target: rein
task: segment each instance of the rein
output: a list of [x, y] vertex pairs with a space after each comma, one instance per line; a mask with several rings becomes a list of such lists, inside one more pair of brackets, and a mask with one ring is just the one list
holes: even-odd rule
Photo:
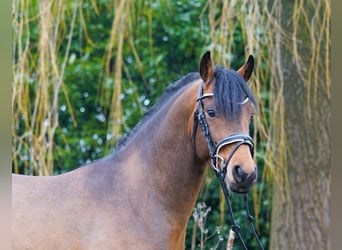
[[[228, 165], [234, 154], [241, 145], [245, 144], [249, 146], [252, 158], [254, 154], [254, 142], [252, 138], [247, 134], [241, 133], [235, 133], [225, 137], [217, 143], [214, 142], [212, 138], [210, 133], [209, 126], [205, 118], [204, 112], [203, 110], [202, 99], [209, 97], [213, 97], [213, 93], [203, 94], [203, 82], [201, 82], [198, 90], [197, 105], [197, 109], [195, 113], [194, 119], [195, 121], [194, 126], [194, 130], [197, 126], [197, 123], [199, 123], [209, 149], [209, 153], [211, 160], [211, 164], [214, 171], [219, 181], [221, 187], [224, 194], [225, 200], [228, 207], [230, 216], [232, 223], [231, 229], [238, 237], [244, 249], [248, 249], [240, 233], [240, 226], [236, 222], [231, 204], [229, 198], [229, 192], [226, 184], [225, 183], [225, 179]], [[254, 219], [250, 212], [248, 204], [248, 193], [243, 195], [246, 205], [247, 219], [250, 225], [251, 231], [259, 246], [259, 249], [264, 249], [260, 241], [253, 224]], [[220, 149], [225, 146], [231, 144], [235, 144], [228, 157], [226, 161], [224, 157], [219, 155]], [[249, 100], [246, 98], [241, 104], [244, 104]], [[220, 165], [223, 166], [221, 169]]]

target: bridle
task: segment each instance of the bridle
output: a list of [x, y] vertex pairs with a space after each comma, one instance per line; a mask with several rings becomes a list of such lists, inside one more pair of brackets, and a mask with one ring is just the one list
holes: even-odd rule
[[[241, 145], [246, 144], [249, 146], [252, 158], [254, 154], [254, 142], [252, 138], [248, 134], [242, 133], [235, 133], [225, 137], [217, 143], [213, 140], [210, 131], [209, 126], [206, 120], [205, 115], [203, 110], [202, 99], [210, 97], [213, 97], [213, 93], [203, 94], [203, 81], [199, 86], [198, 92], [197, 103], [197, 109], [195, 113], [195, 123], [199, 123], [202, 131], [206, 140], [213, 169], [216, 171], [222, 171], [226, 174], [227, 167], [233, 155]], [[223, 147], [232, 144], [236, 144], [231, 151], [226, 161], [221, 155], [220, 157], [219, 152]], [[240, 104], [245, 104], [248, 100], [246, 97], [246, 100]], [[223, 168], [220, 167], [219, 164], [221, 161]]]
[[[203, 80], [199, 86], [198, 90], [197, 103], [197, 108], [194, 115], [194, 124], [193, 133], [196, 133], [197, 128], [197, 124], [200, 124], [201, 129], [205, 138], [208, 148], [211, 161], [211, 165], [219, 181], [224, 194], [227, 205], [229, 209], [230, 217], [233, 225], [231, 229], [238, 237], [244, 249], [247, 249], [245, 242], [242, 237], [240, 233], [240, 226], [236, 222], [232, 208], [229, 198], [229, 192], [225, 183], [225, 179], [227, 171], [227, 168], [234, 154], [240, 146], [245, 144], [249, 146], [252, 157], [253, 159], [254, 153], [254, 142], [252, 138], [247, 134], [243, 133], [235, 133], [227, 136], [222, 139], [216, 143], [212, 138], [209, 127], [208, 123], [207, 123], [203, 109], [202, 99], [215, 96], [213, 93], [209, 93], [203, 94]], [[246, 206], [247, 216], [253, 234], [258, 244], [260, 249], [264, 249], [263, 248], [254, 227], [253, 222], [253, 217], [250, 213], [248, 202], [248, 192], [244, 196]], [[231, 151], [227, 158], [227, 160], [223, 157], [219, 155], [221, 148], [228, 145], [234, 145]], [[238, 104], [244, 105], [248, 100], [248, 96], [244, 101]]]

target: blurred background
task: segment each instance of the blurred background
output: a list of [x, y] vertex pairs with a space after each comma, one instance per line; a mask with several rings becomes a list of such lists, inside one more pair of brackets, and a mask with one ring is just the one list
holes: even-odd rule
[[[135, 126], [142, 116], [156, 101], [170, 83], [174, 82], [187, 73], [197, 71], [200, 58], [205, 51], [210, 50], [215, 64], [237, 69], [244, 63], [250, 53], [255, 57], [255, 70], [249, 83], [258, 100], [258, 113], [254, 117], [251, 131], [256, 143], [256, 159], [259, 171], [259, 183], [251, 190], [250, 201], [257, 230], [265, 249], [329, 249], [330, 201], [330, 31], [330, 0], [276, 0], [272, 1], [262, 0], [181, 0], [177, 1], [155, 0], [13, 0], [13, 31], [12, 148], [12, 172], [30, 175], [55, 175], [67, 172], [113, 152], [119, 140]], [[215, 176], [209, 167], [198, 200], [188, 226], [186, 249], [225, 249], [230, 224], [224, 200]], [[233, 194], [231, 198], [241, 231], [250, 249], [255, 249], [258, 245], [252, 238], [246, 218], [242, 197]], [[237, 240], [233, 249], [242, 249]]]

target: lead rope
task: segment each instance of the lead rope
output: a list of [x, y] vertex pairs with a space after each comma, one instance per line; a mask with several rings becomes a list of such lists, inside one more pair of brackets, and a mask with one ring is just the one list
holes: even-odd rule
[[264, 249], [259, 238], [257, 234], [253, 223], [254, 219], [250, 212], [248, 202], [248, 194], [247, 192], [244, 196], [245, 202], [246, 204], [247, 218], [250, 224], [250, 228], [252, 229], [252, 232], [258, 244], [259, 248], [260, 249]]
[[219, 181], [221, 187], [224, 194], [225, 200], [229, 210], [229, 214], [232, 222], [232, 226], [231, 228], [233, 232], [237, 235], [244, 249], [248, 250], [248, 249], [240, 233], [240, 227], [236, 222], [232, 208], [231, 204], [229, 200], [229, 194], [228, 190], [224, 181], [225, 175], [225, 173], [221, 171], [215, 171], [215, 173]]
[[[232, 224], [231, 230], [236, 234], [242, 245], [245, 250], [248, 250], [247, 246], [240, 233], [240, 227], [236, 222], [231, 204], [229, 198], [229, 192], [226, 185], [224, 180], [225, 178], [225, 172], [223, 171], [218, 171], [214, 169], [216, 175], [218, 179], [223, 192], [227, 206], [229, 210], [229, 213]], [[258, 244], [259, 248], [259, 249], [264, 250], [264, 249], [259, 238], [257, 234], [253, 223], [254, 219], [250, 212], [249, 206], [248, 203], [248, 193], [244, 194], [244, 198], [246, 205], [247, 219], [250, 225], [252, 232], [252, 233]]]

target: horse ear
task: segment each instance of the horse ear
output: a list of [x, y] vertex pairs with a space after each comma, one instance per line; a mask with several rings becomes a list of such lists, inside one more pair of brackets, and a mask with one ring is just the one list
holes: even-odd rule
[[208, 82], [209, 81], [213, 78], [214, 74], [214, 66], [210, 56], [210, 51], [207, 51], [202, 57], [200, 63], [200, 67], [199, 72], [200, 70], [200, 75], [204, 83]]
[[247, 62], [239, 69], [237, 71], [243, 78], [246, 82], [248, 81], [253, 71], [254, 67], [254, 59], [252, 55], [251, 54], [248, 58]]

